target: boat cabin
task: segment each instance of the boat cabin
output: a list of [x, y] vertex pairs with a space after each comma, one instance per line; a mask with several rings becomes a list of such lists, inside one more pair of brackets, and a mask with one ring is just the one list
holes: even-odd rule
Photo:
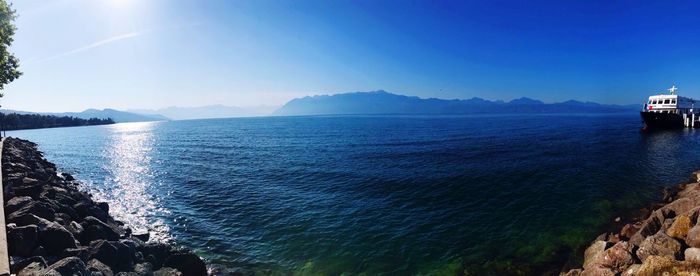
[[682, 97], [675, 95], [654, 95], [650, 96], [646, 105], [646, 110], [649, 112], [682, 114], [689, 113], [693, 112], [694, 105], [696, 101], [690, 98]]

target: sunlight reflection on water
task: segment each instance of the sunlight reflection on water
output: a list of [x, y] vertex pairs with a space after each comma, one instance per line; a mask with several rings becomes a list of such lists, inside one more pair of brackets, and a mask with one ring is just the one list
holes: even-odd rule
[[154, 142], [153, 127], [156, 123], [148, 122], [144, 123], [126, 123], [109, 126], [110, 140], [102, 155], [108, 158], [108, 163], [102, 168], [110, 173], [101, 189], [94, 191], [94, 195], [97, 200], [110, 202], [110, 213], [118, 219], [123, 221], [136, 232], [150, 231], [152, 240], [166, 241], [170, 240], [168, 227], [159, 217], [167, 213], [166, 209], [160, 208], [159, 199], [153, 192], [153, 186], [157, 184], [154, 173], [151, 168], [153, 146]]

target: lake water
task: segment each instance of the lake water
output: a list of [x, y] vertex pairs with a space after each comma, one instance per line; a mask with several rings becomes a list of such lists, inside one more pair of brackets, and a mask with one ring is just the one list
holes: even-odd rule
[[620, 211], [641, 207], [659, 198], [661, 188], [685, 181], [693, 170], [700, 168], [700, 131], [686, 130], [641, 134], [639, 114], [574, 115], [424, 116], [277, 117], [222, 119], [120, 124], [103, 126], [14, 131], [7, 134], [37, 142], [47, 158], [63, 170], [73, 174], [99, 199], [109, 202], [113, 214], [133, 228], [151, 231], [153, 237], [193, 248], [214, 267], [267, 273], [292, 272], [303, 274], [453, 274], [463, 266], [474, 271], [556, 272], [570, 257], [587, 245]]

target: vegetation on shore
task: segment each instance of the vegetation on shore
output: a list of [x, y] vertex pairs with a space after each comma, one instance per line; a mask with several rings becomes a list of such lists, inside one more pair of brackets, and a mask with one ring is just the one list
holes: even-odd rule
[[0, 113], [0, 130], [7, 130], [33, 129], [42, 128], [64, 127], [81, 126], [114, 124], [115, 122], [111, 118], [105, 119], [94, 118], [88, 119], [84, 119], [67, 116], [61, 116], [63, 117], [49, 115], [31, 114], [15, 114], [17, 113], [6, 114]]

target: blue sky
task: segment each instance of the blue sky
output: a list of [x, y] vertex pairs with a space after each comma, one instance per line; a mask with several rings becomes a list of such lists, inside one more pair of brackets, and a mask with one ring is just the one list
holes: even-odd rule
[[419, 97], [509, 99], [525, 96], [551, 102], [572, 99], [624, 104], [643, 102], [648, 95], [676, 84], [681, 94], [700, 98], [700, 6], [691, 2], [670, 4], [640, 1], [268, 1], [182, 0], [13, 0], [13, 4], [19, 15], [13, 50], [20, 59], [24, 75], [5, 89], [6, 96], [0, 100], [4, 108], [37, 111], [77, 111], [91, 107], [124, 109], [219, 104], [243, 106], [262, 105], [279, 105], [295, 97], [353, 91], [382, 90]]

